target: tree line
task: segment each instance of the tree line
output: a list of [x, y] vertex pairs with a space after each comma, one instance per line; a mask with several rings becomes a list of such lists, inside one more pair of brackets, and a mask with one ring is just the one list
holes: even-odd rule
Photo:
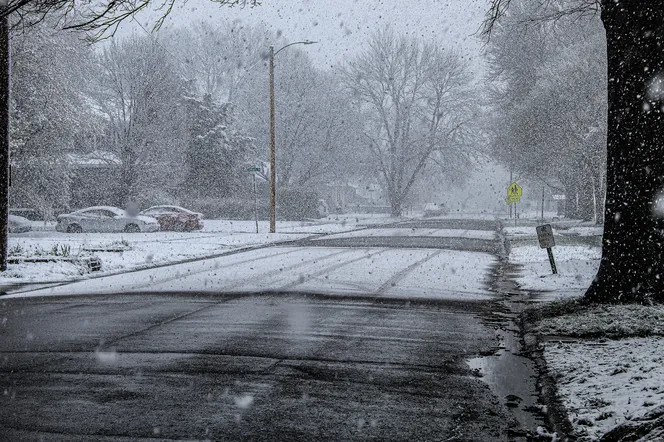
[[[56, 30], [49, 19], [24, 31], [12, 33], [12, 61], [13, 65], [11, 146], [13, 179], [10, 195], [12, 205], [60, 210], [70, 208], [73, 170], [67, 155], [112, 151], [119, 175], [112, 185], [113, 200], [120, 206], [132, 200], [140, 204], [167, 203], [225, 197], [244, 198], [249, 190], [247, 168], [267, 160], [269, 106], [267, 60], [269, 46], [286, 45], [285, 39], [260, 26], [245, 26], [236, 22], [217, 24], [203, 23], [156, 33], [138, 33], [92, 45], [81, 40], [80, 35]], [[472, 122], [477, 111], [470, 94], [474, 83], [461, 56], [443, 45], [400, 36], [387, 28], [377, 31], [365, 50], [341, 67], [326, 70], [316, 67], [305, 50], [293, 46], [276, 57], [277, 172], [280, 189], [313, 189], [331, 183], [345, 183], [359, 179], [381, 183], [386, 192], [393, 214], [399, 214], [413, 187], [425, 172], [445, 176], [471, 164], [465, 160], [474, 152]]]
[[538, 3], [527, 0], [511, 0], [510, 7], [493, 30], [487, 46], [489, 98], [492, 114], [491, 122], [493, 155], [520, 177], [549, 189], [551, 193], [566, 195], [566, 217], [598, 222], [603, 220], [606, 191], [607, 73], [604, 30], [598, 15], [564, 15], [555, 20], [541, 18], [549, 12], [564, 11], [565, 2], [551, 2], [547, 9]]

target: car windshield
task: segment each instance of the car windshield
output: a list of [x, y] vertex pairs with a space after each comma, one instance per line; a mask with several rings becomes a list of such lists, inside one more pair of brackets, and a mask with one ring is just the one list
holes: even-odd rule
[[332, 0], [96, 0], [9, 0], [0, 4], [0, 327], [0, 441], [266, 440], [559, 441], [662, 440], [664, 421], [664, 160], [664, 3], [629, 0]]

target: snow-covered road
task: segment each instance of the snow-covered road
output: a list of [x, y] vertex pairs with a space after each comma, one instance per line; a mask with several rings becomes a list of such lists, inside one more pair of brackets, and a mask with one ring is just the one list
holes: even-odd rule
[[473, 300], [489, 299], [491, 295], [485, 287], [486, 275], [495, 258], [485, 253], [429, 249], [292, 247], [273, 247], [201, 261], [99, 278], [14, 296], [61, 295], [150, 291], [169, 292], [296, 292], [353, 294], [392, 297]]

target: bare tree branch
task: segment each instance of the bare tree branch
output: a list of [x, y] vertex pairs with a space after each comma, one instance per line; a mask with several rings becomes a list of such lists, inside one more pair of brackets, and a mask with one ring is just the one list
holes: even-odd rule
[[[59, 15], [61, 28], [90, 32], [89, 40], [95, 41], [110, 37], [116, 32], [119, 25], [125, 20], [136, 16], [139, 12], [149, 9], [155, 0], [105, 0], [79, 3], [75, 0], [10, 0], [6, 7], [0, 11], [0, 17], [16, 13], [17, 20], [14, 26], [32, 26], [44, 20], [47, 15]], [[161, 13], [153, 27], [153, 31], [158, 30], [176, 5], [177, 0], [164, 0], [163, 4], [155, 6], [153, 10]], [[260, 4], [260, 0], [209, 0], [222, 6], [255, 6]]]

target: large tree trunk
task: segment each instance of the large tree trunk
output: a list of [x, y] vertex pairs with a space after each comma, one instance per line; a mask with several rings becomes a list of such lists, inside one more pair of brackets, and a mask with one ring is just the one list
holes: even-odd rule
[[608, 105], [607, 176], [607, 191], [602, 259], [597, 276], [585, 296], [590, 301], [611, 302], [646, 301], [650, 299], [664, 299], [664, 275], [662, 271], [663, 237], [653, 210], [654, 199], [663, 188], [664, 176], [664, 97], [649, 95], [648, 90], [654, 79], [664, 79], [664, 7], [660, 3], [640, 0], [602, 0], [602, 19], [606, 30], [608, 63]]
[[402, 203], [401, 198], [400, 198], [396, 196], [392, 196], [390, 199], [391, 209], [391, 216], [396, 217], [400, 217], [402, 213]]

